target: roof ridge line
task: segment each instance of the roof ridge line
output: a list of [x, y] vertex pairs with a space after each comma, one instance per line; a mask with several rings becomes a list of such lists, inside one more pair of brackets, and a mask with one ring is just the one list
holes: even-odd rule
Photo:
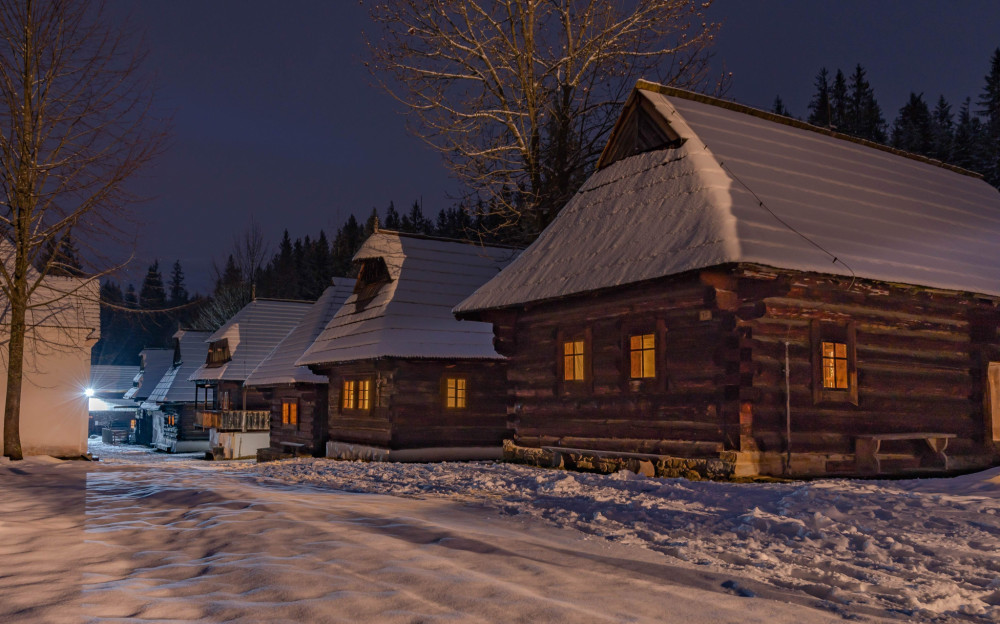
[[471, 245], [479, 247], [491, 247], [505, 249], [523, 250], [525, 247], [500, 243], [485, 243], [467, 239], [462, 239], [415, 233], [386, 229], [380, 227], [376, 233], [383, 233], [392, 234], [403, 237], [438, 241], [445, 242], [451, 242]]
[[935, 159], [871, 141], [842, 133], [793, 118], [777, 114], [732, 101], [657, 83], [640, 78], [635, 85], [636, 89], [656, 92], [663, 95], [681, 98], [738, 112], [769, 121], [828, 136], [935, 166], [977, 179], [984, 179], [982, 174]]

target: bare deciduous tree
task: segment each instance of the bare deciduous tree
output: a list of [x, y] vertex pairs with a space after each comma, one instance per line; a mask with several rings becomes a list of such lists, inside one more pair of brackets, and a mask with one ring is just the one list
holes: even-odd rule
[[[100, 9], [80, 0], [0, 0], [0, 239], [8, 250], [0, 262], [0, 291], [7, 300], [10, 337], [4, 425], [4, 455], [18, 460], [22, 454], [20, 439], [20, 401], [28, 310], [50, 308], [57, 299], [84, 295], [74, 286], [56, 292], [46, 286], [48, 274], [60, 269], [60, 255], [44, 252], [67, 239], [71, 230], [75, 241], [84, 246], [85, 274], [92, 278], [116, 267], [98, 266], [108, 255], [89, 251], [101, 250], [122, 233], [123, 208], [134, 199], [123, 186], [163, 145], [163, 132], [151, 120], [150, 107], [152, 94], [139, 71], [142, 57], [121, 30], [106, 25]], [[92, 281], [85, 290], [95, 290]]]
[[256, 297], [257, 282], [269, 252], [269, 246], [265, 240], [262, 227], [251, 217], [249, 224], [241, 233], [234, 235], [231, 250], [223, 269], [213, 262], [212, 270], [216, 284], [213, 296], [200, 307], [198, 315], [192, 324], [198, 329], [214, 331], [219, 328]]
[[692, 89], [707, 85], [707, 50], [718, 27], [705, 21], [703, 11], [711, 2], [683, 0], [387, 0], [370, 9], [379, 31], [369, 43], [374, 71], [385, 87], [417, 117], [410, 128], [442, 153], [449, 167], [481, 203], [502, 217], [503, 225], [517, 224], [528, 238], [545, 226], [590, 173], [630, 86], [641, 76]]

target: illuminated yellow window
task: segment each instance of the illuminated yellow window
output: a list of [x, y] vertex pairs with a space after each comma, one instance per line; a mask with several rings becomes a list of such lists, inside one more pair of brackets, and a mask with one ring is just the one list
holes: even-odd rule
[[564, 342], [564, 380], [569, 381], [584, 381], [584, 340], [576, 340], [572, 341]]
[[847, 344], [838, 342], [831, 342], [823, 341], [821, 345], [822, 355], [823, 387], [827, 389], [848, 389], [848, 371]]
[[630, 335], [630, 375], [632, 379], [651, 378], [655, 377], [655, 338], [654, 334]]
[[446, 378], [446, 408], [466, 408], [466, 380], [462, 378]]
[[297, 425], [298, 421], [297, 414], [297, 401], [282, 401], [282, 423], [286, 425]]
[[358, 392], [357, 403], [357, 408], [361, 410], [368, 410], [370, 407], [370, 380], [365, 379], [357, 381]]
[[355, 409], [355, 392], [356, 382], [353, 380], [344, 380], [342, 394], [342, 409]]

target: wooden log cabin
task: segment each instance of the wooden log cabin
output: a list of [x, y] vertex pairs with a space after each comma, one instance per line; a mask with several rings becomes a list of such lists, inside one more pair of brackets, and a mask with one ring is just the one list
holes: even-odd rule
[[208, 451], [208, 431], [198, 425], [195, 405], [196, 397], [196, 385], [187, 379], [205, 360], [208, 349], [207, 339], [211, 332], [185, 329], [181, 328], [173, 336], [173, 352], [171, 365], [162, 376], [148, 396], [140, 405], [140, 409], [149, 416], [151, 422], [150, 445], [162, 451], [182, 453]]
[[513, 438], [506, 455], [531, 462], [609, 470], [626, 465], [650, 474], [703, 476], [873, 474], [974, 469], [996, 462], [1000, 427], [1000, 263], [1000, 194], [978, 176], [963, 170], [743, 106], [641, 81], [629, 98], [594, 173], [556, 219], [517, 260], [454, 309], [459, 318], [493, 322], [497, 351], [507, 356]]
[[140, 353], [140, 369], [133, 379], [133, 385], [124, 395], [124, 399], [130, 400], [135, 403], [133, 437], [134, 443], [147, 446], [152, 445], [153, 437], [153, 419], [152, 412], [142, 408], [142, 404], [146, 402], [161, 379], [172, 366], [176, 358], [176, 349], [164, 348], [145, 348]]
[[502, 441], [507, 434], [505, 363], [492, 346], [492, 327], [487, 323], [457, 321], [450, 309], [497, 273], [518, 253], [515, 249], [380, 230], [370, 235], [353, 260], [361, 267], [353, 292], [297, 364], [307, 366], [315, 373], [329, 378], [329, 423], [327, 457], [403, 461], [457, 460], [499, 458]]
[[298, 455], [323, 456], [328, 435], [328, 378], [312, 373], [308, 368], [295, 365], [296, 361], [314, 341], [353, 291], [354, 280], [337, 277], [305, 314], [300, 321], [247, 378], [245, 385], [262, 393], [270, 404], [270, 426], [269, 447], [258, 450], [258, 460], [263, 461]]
[[188, 377], [197, 387], [197, 424], [209, 432], [210, 452], [215, 459], [256, 458], [258, 449], [269, 448], [270, 416], [270, 401], [258, 388], [250, 388], [244, 383], [252, 372], [301, 320], [311, 306], [311, 302], [255, 298], [207, 338], [208, 350], [204, 363]]

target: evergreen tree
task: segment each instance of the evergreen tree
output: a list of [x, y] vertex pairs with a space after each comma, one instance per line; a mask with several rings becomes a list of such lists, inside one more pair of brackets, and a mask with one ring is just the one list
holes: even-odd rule
[[892, 128], [891, 145], [896, 148], [916, 154], [929, 155], [933, 147], [933, 131], [931, 114], [922, 96], [911, 92], [907, 103], [901, 108]]
[[330, 246], [324, 231], [320, 230], [319, 236], [312, 246], [310, 257], [311, 290], [300, 294], [300, 298], [312, 300], [318, 299], [329, 284], [332, 276], [332, 269], [333, 261]]
[[848, 86], [847, 113], [847, 132], [857, 137], [878, 143], [885, 143], [886, 139], [885, 130], [885, 121], [872, 89], [866, 78], [866, 73], [859, 62], [856, 67]]
[[398, 231], [400, 229], [401, 225], [400, 215], [396, 210], [392, 201], [391, 200], [389, 206], [386, 212], [386, 216], [384, 225], [385, 229], [394, 230]]
[[190, 300], [189, 294], [184, 284], [184, 274], [179, 260], [176, 260], [173, 266], [171, 274], [170, 283], [169, 302], [171, 307], [181, 306], [187, 304]]
[[451, 238], [468, 239], [472, 235], [473, 225], [472, 219], [468, 213], [458, 205], [447, 209], [442, 209], [438, 215], [434, 231], [434, 235]]
[[981, 172], [985, 164], [982, 147], [982, 138], [985, 134], [980, 121], [971, 111], [971, 98], [966, 98], [960, 109], [953, 139], [953, 146], [951, 162], [957, 166], [976, 172]]
[[269, 270], [266, 276], [262, 277], [263, 292], [272, 297], [293, 299], [299, 297], [300, 287], [300, 277], [296, 270], [294, 256], [293, 246], [286, 228], [279, 244], [278, 251], [269, 264]]
[[351, 260], [363, 242], [363, 232], [353, 213], [338, 231], [333, 246], [333, 256], [334, 275], [350, 275], [352, 268]]
[[830, 92], [830, 101], [831, 111], [829, 117], [829, 127], [837, 131], [849, 134], [853, 132], [849, 126], [848, 111], [848, 89], [846, 79], [842, 71], [838, 69], [833, 82]]
[[229, 253], [225, 267], [222, 272], [216, 279], [215, 292], [217, 294], [221, 291], [230, 288], [240, 287], [244, 282], [242, 272], [236, 263], [233, 255]]
[[153, 310], [165, 308], [166, 299], [166, 295], [162, 278], [159, 268], [157, 259], [149, 268], [142, 284], [139, 295], [139, 302], [141, 307], [148, 310]]
[[433, 222], [423, 215], [421, 204], [419, 201], [415, 200], [409, 212], [401, 218], [400, 231], [411, 233], [424, 234], [431, 234], [433, 231]]
[[[375, 230], [375, 226], [379, 221], [377, 210], [373, 208], [365, 224], [363, 234], [365, 238], [371, 235]], [[384, 227], [380, 222], [379, 227]]]
[[985, 86], [976, 104], [982, 108], [978, 111], [983, 118], [983, 138], [980, 148], [982, 152], [982, 164], [980, 170], [989, 183], [1000, 188], [1000, 48], [997, 48], [992, 56], [989, 73], [985, 77]]
[[944, 162], [951, 162], [952, 158], [954, 126], [954, 117], [951, 110], [951, 106], [941, 94], [932, 114], [931, 121], [932, 147], [928, 155]]
[[45, 244], [40, 255], [35, 264], [36, 268], [48, 266], [50, 275], [79, 277], [85, 274], [78, 256], [78, 251], [72, 239], [71, 233], [68, 229], [60, 239], [49, 239]]
[[296, 239], [292, 248], [293, 270], [297, 278], [298, 286], [297, 290], [292, 296], [294, 297], [299, 295], [305, 287], [306, 276], [305, 273], [305, 251], [302, 239]]
[[831, 88], [827, 69], [823, 66], [820, 70], [815, 79], [815, 92], [808, 106], [810, 113], [807, 121], [811, 124], [822, 127], [830, 127], [832, 107], [831, 100]]
[[135, 287], [131, 284], [129, 284], [125, 292], [123, 299], [123, 303], [126, 307], [131, 308], [138, 308], [138, 299], [136, 294]]
[[118, 358], [126, 345], [130, 331], [122, 331], [127, 320], [120, 309], [124, 303], [124, 296], [120, 285], [111, 279], [100, 285], [100, 319], [101, 337], [92, 349], [91, 356], [93, 364], [113, 364], [118, 363]]
[[791, 114], [780, 97], [780, 95], [777, 95], [772, 106], [771, 112], [775, 114], [784, 116], [791, 117]]

